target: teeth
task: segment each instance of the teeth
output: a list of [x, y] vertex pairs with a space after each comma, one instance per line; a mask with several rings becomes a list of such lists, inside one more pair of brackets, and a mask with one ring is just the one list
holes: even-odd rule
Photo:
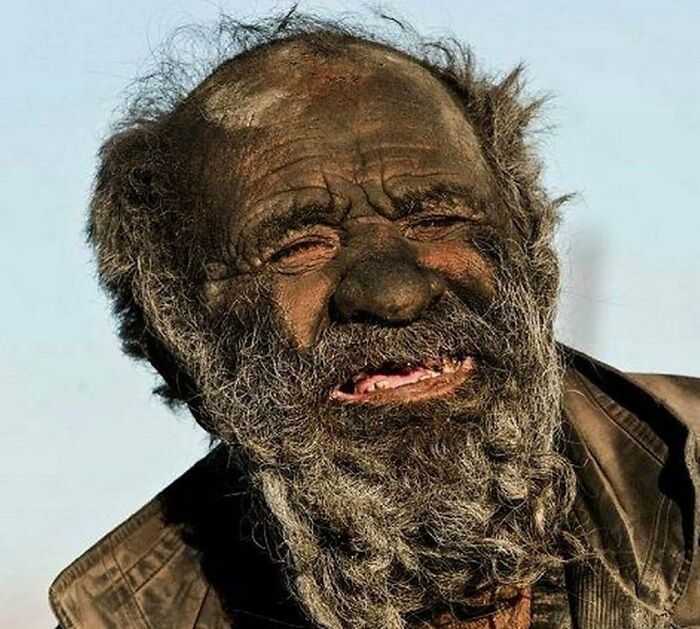
[[372, 374], [372, 369], [368, 367], [357, 373], [353, 376], [351, 381], [356, 394], [365, 394], [397, 388], [426, 380], [438, 378], [446, 374], [452, 374], [470, 364], [470, 358], [458, 361], [451, 358], [446, 358], [441, 361], [428, 361], [429, 365], [412, 362], [406, 363], [405, 368], [391, 373], [386, 379], [378, 373]]

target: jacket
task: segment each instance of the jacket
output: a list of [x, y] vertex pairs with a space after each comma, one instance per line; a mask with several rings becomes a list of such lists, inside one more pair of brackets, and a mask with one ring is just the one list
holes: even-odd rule
[[[625, 374], [571, 349], [562, 347], [566, 361], [563, 447], [576, 468], [579, 483], [573, 518], [593, 551], [589, 557], [543, 577], [532, 589], [531, 628], [591, 629], [661, 627], [700, 627], [700, 585], [698, 441], [700, 430], [700, 379], [678, 376]], [[243, 483], [224, 473], [228, 454], [219, 446], [58, 575], [50, 589], [50, 604], [63, 629], [91, 628], [182, 629], [309, 627], [283, 579], [281, 568], [255, 540], [242, 533], [249, 504]]]

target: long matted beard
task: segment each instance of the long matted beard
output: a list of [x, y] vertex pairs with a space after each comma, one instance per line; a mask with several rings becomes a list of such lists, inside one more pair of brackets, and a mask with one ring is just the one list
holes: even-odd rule
[[[563, 524], [573, 499], [574, 483], [570, 465], [554, 451], [560, 419], [561, 369], [552, 334], [551, 311], [538, 302], [528, 278], [512, 271], [500, 281], [498, 302], [480, 316], [450, 293], [418, 322], [400, 329], [364, 324], [332, 325], [308, 354], [299, 352], [278, 335], [260, 296], [254, 321], [246, 321], [245, 333], [233, 334], [208, 355], [218, 357], [217, 364], [201, 365], [200, 392], [219, 438], [243, 454], [250, 475], [286, 548], [286, 561], [294, 588], [311, 618], [320, 626], [338, 628], [401, 628], [423, 610], [469, 603], [476, 592], [506, 584], [523, 585], [534, 582], [546, 569], [562, 560], [560, 543]], [[477, 372], [452, 395], [409, 405], [341, 405], [328, 400], [330, 388], [364, 367], [388, 363], [418, 363], [445, 357], [474, 356]]]

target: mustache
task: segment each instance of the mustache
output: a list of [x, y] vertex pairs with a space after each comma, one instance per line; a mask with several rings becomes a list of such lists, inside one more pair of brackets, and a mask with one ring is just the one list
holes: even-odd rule
[[479, 367], [497, 371], [507, 369], [508, 338], [495, 316], [495, 309], [477, 313], [452, 292], [447, 292], [439, 302], [411, 324], [400, 326], [387, 326], [375, 323], [332, 323], [320, 333], [313, 347], [304, 352], [293, 346], [279, 330], [280, 326], [258, 322], [257, 330], [267, 330], [270, 336], [264, 339], [258, 336], [240, 338], [238, 347], [230, 351], [236, 355], [238, 366], [248, 365], [259, 370], [273, 380], [277, 374], [267, 371], [275, 365], [286, 364], [285, 379], [294, 379], [301, 390], [316, 396], [315, 403], [322, 403], [328, 391], [337, 384], [347, 380], [360, 371], [387, 365], [422, 365], [448, 358], [459, 360], [469, 357], [475, 358]]

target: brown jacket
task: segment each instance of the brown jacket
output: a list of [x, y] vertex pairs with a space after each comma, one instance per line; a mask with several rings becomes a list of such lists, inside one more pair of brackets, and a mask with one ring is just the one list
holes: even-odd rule
[[[566, 452], [576, 465], [580, 484], [574, 513], [597, 557], [543, 578], [532, 590], [532, 628], [615, 629], [661, 626], [700, 627], [700, 570], [697, 436], [700, 432], [700, 379], [655, 375], [626, 375], [581, 354], [563, 347], [568, 362], [565, 399]], [[63, 628], [198, 629], [308, 626], [285, 586], [278, 567], [250, 536], [242, 535], [247, 493], [221, 472], [226, 465], [224, 449], [217, 448], [63, 571], [50, 588], [50, 603]]]

